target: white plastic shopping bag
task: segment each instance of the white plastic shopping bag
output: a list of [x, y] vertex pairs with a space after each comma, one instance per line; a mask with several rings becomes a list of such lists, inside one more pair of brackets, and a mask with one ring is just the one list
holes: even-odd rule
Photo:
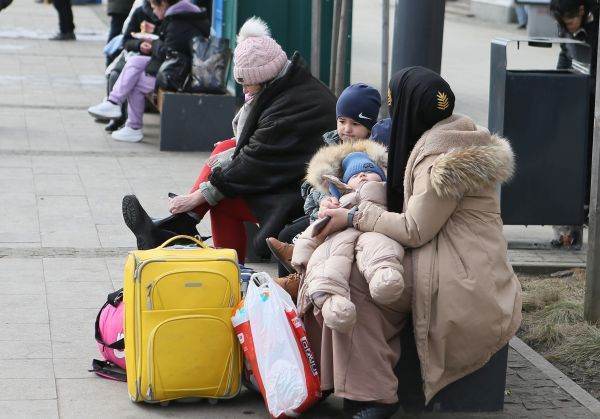
[[232, 322], [248, 363], [258, 384], [270, 414], [276, 418], [286, 416], [292, 417], [297, 416], [320, 399], [320, 384], [316, 363], [308, 342], [303, 324], [298, 316], [296, 308], [289, 294], [273, 281], [268, 274], [263, 272], [252, 275], [245, 299], [232, 318]]

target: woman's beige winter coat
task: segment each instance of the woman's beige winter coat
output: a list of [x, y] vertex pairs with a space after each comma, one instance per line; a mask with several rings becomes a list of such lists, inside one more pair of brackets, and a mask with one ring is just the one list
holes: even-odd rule
[[362, 203], [354, 219], [355, 227], [363, 232], [374, 231], [382, 233], [411, 249], [414, 291], [412, 309], [416, 343], [421, 365], [427, 403], [442, 388], [483, 366], [495, 352], [504, 346], [515, 333], [521, 323], [521, 287], [507, 259], [507, 244], [503, 236], [498, 185], [512, 177], [515, 157], [508, 142], [479, 128], [467, 117], [455, 115], [440, 122], [422, 136], [411, 153], [405, 173], [403, 214], [389, 212], [368, 203]]

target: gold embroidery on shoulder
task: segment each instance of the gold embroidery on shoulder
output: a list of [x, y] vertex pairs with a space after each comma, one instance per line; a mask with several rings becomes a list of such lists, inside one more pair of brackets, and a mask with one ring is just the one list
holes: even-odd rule
[[447, 94], [443, 92], [438, 91], [437, 96], [437, 108], [442, 111], [447, 109], [450, 105], [450, 103]]

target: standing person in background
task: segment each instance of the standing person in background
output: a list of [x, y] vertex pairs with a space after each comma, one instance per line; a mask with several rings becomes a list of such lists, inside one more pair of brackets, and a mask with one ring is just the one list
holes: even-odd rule
[[75, 27], [73, 20], [73, 16], [72, 9], [71, 0], [53, 0], [53, 4], [58, 13], [59, 17], [59, 32], [54, 36], [50, 38], [50, 40], [57, 41], [65, 41], [76, 40], [74, 31]]
[[520, 4], [516, 1], [515, 2], [515, 11], [516, 13], [518, 26], [516, 27], [519, 29], [525, 29], [527, 28], [528, 18], [528, 14], [526, 9], [524, 5]]
[[[598, 43], [599, 6], [597, 0], [551, 0], [550, 9], [559, 25], [559, 37], [582, 41], [589, 45], [589, 49], [575, 44], [561, 44], [561, 50], [556, 69], [563, 70], [573, 69], [573, 60], [579, 61], [585, 65], [589, 65], [589, 71], [593, 81], [595, 79]], [[554, 239], [550, 242], [553, 247], [579, 250], [582, 246], [583, 238], [583, 226], [554, 226]], [[590, 100], [591, 110], [588, 120], [589, 129], [586, 182], [586, 194], [585, 205], [588, 207], [591, 176], [592, 134], [593, 130], [594, 92], [595, 82], [591, 82], [592, 90], [583, 100]]]
[[107, 15], [111, 17], [109, 32], [108, 36], [107, 43], [111, 41], [113, 38], [121, 33], [123, 29], [124, 23], [128, 16], [130, 12], [134, 2], [134, 0], [108, 0], [107, 5]]
[[[559, 25], [559, 37], [574, 39], [585, 42], [590, 46], [591, 54], [586, 63], [590, 65], [590, 74], [595, 78], [596, 70], [596, 62], [598, 42], [598, 26], [599, 8], [597, 0], [551, 0], [550, 9]], [[576, 46], [565, 44], [561, 44], [561, 51], [557, 66], [558, 69], [568, 69], [572, 68], [572, 62], [574, 58], [578, 58], [575, 50]]]

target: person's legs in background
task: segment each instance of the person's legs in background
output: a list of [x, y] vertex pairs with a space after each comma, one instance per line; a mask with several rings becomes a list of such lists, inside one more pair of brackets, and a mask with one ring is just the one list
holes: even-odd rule
[[145, 105], [145, 96], [154, 90], [157, 78], [147, 75], [143, 70], [139, 75], [135, 84], [127, 96], [127, 112], [128, 116], [124, 127], [112, 133], [112, 138], [118, 141], [135, 142], [140, 142], [143, 138], [142, 130], [143, 122], [143, 117]]
[[110, 15], [111, 20], [110, 21], [110, 25], [107, 43], [111, 41], [114, 37], [122, 33], [124, 23], [127, 18], [127, 14], [121, 14], [115, 13]]
[[53, 40], [75, 40], [73, 16], [71, 2], [71, 0], [53, 0], [53, 4], [58, 13], [59, 17], [59, 33], [50, 39]]
[[[110, 24], [108, 36], [107, 40], [107, 44], [114, 38], [122, 33], [124, 23], [127, 18], [127, 15], [117, 13], [109, 14], [110, 18]], [[106, 56], [106, 66], [110, 65], [114, 57]]]
[[524, 29], [527, 27], [528, 17], [527, 11], [524, 5], [517, 4], [516, 6], [515, 4], [515, 10], [517, 18], [518, 26], [519, 29]]
[[[99, 104], [88, 108], [88, 113], [98, 119], [118, 119], [122, 117], [121, 106], [127, 99], [128, 103], [129, 119], [133, 119], [133, 125], [141, 127], [141, 122], [143, 117], [144, 105], [144, 94], [154, 90], [155, 78], [145, 74], [145, 69], [150, 58], [149, 56], [131, 56], [123, 68], [108, 97]], [[128, 130], [123, 131], [120, 140], [125, 141], [136, 142], [141, 141], [142, 137], [141, 129], [134, 130], [126, 125], [123, 129], [128, 128]], [[135, 114], [131, 116], [132, 102], [134, 102], [133, 107]], [[115, 137], [116, 130], [113, 134], [113, 138]], [[141, 106], [139, 98], [141, 95]]]
[[[111, 132], [115, 131], [122, 127], [125, 123], [127, 119], [127, 100], [121, 105], [121, 109], [122, 115], [120, 119], [110, 120], [105, 128], [106, 131]], [[109, 95], [113, 88], [120, 74], [122, 69], [118, 71], [114, 70], [109, 74], [107, 82], [107, 96]]]
[[129, 57], [128, 60], [113, 87], [108, 97], [108, 100], [116, 104], [121, 104], [125, 101], [136, 86], [140, 77], [143, 75], [146, 67], [151, 58], [147, 56], [138, 55]]

